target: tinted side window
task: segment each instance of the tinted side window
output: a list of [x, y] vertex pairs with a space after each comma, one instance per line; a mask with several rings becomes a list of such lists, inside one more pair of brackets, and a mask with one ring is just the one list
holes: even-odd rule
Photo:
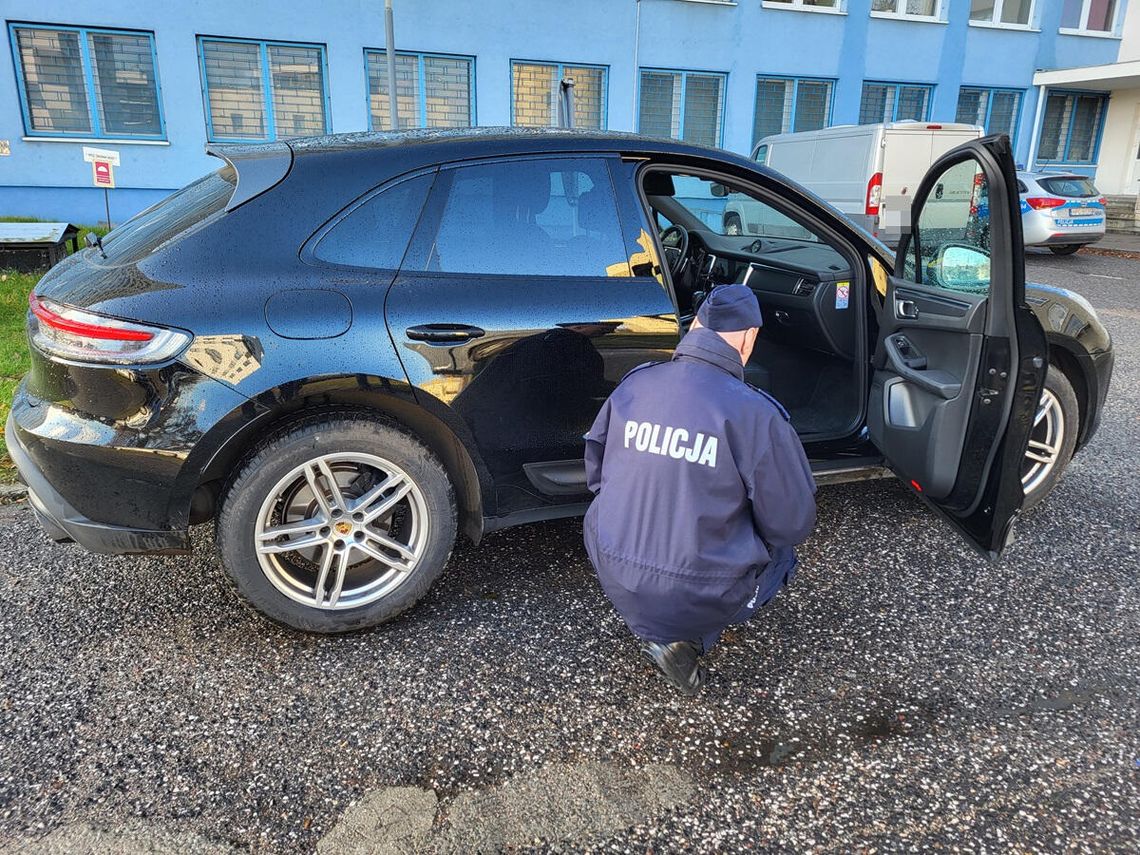
[[339, 221], [319, 240], [313, 251], [316, 258], [332, 263], [383, 269], [398, 269], [434, 178], [433, 173], [405, 180], [382, 190], [364, 201]]
[[611, 184], [605, 161], [582, 159], [550, 159], [483, 164], [441, 172], [431, 207], [437, 214], [438, 225], [426, 253], [425, 269], [442, 272], [547, 276], [630, 276], [629, 267]]

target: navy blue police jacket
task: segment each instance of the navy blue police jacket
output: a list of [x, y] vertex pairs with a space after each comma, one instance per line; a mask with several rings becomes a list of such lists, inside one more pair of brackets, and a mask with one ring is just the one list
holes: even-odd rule
[[775, 550], [785, 554], [808, 537], [816, 521], [815, 486], [804, 450], [782, 407], [770, 396], [746, 384], [739, 354], [714, 332], [700, 327], [684, 336], [670, 362], [640, 366], [629, 373], [606, 401], [586, 438], [586, 465], [589, 490], [596, 494], [584, 521], [585, 544], [601, 585], [633, 633], [646, 640], [664, 643], [701, 639], [726, 627], [756, 593], [758, 579]]

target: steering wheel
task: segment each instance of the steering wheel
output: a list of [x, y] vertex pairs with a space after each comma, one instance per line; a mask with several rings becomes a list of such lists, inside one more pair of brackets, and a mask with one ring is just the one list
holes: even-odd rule
[[660, 240], [663, 247], [666, 262], [672, 277], [677, 277], [683, 268], [688, 256], [689, 242], [689, 234], [686, 228], [677, 224], [673, 224], [660, 232]]

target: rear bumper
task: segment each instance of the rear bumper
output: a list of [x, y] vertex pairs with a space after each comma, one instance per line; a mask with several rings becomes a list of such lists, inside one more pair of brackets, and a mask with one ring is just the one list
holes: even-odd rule
[[9, 416], [5, 431], [8, 452], [28, 489], [28, 498], [42, 527], [52, 539], [58, 542], [75, 542], [92, 552], [104, 554], [123, 554], [132, 553], [187, 554], [190, 550], [188, 531], [166, 531], [139, 529], [99, 523], [88, 518], [75, 509], [52, 485], [28, 452], [13, 414]]
[[1071, 245], [1086, 245], [1102, 239], [1105, 234], [1105, 225], [1103, 218], [1099, 224], [1079, 225], [1059, 225], [1053, 217], [1034, 211], [1023, 215], [1023, 228], [1024, 242], [1026, 246]]

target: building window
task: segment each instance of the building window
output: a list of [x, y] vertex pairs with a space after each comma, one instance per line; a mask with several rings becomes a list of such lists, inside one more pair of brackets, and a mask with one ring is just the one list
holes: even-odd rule
[[778, 8], [792, 8], [804, 11], [843, 12], [843, 0], [763, 0], [762, 6]]
[[19, 24], [10, 26], [18, 85], [26, 132], [31, 136], [70, 136], [100, 138], [164, 138], [164, 128], [157, 79], [153, 33], [65, 27], [46, 27]]
[[[473, 84], [473, 59], [469, 57], [396, 51], [397, 107], [399, 128], [454, 127], [468, 127], [474, 125]], [[365, 53], [369, 90], [370, 128], [374, 130], [390, 130], [386, 51], [366, 49]]]
[[573, 65], [558, 63], [512, 61], [512, 124], [519, 126], [559, 126], [560, 82], [567, 78], [574, 80], [574, 127], [600, 129], [605, 127], [607, 69], [602, 66]]
[[757, 80], [753, 141], [754, 146], [760, 139], [774, 134], [817, 130], [827, 126], [830, 119], [833, 82], [829, 80], [807, 79], [792, 79], [760, 76]]
[[1112, 33], [1115, 28], [1115, 20], [1118, 3], [1114, 0], [1064, 0], [1062, 10], [1060, 26], [1062, 30], [1096, 33]]
[[213, 38], [199, 38], [199, 54], [206, 106], [208, 136], [211, 141], [268, 141], [290, 137], [328, 133], [326, 81], [324, 47], [319, 45]]
[[1022, 95], [1021, 91], [1015, 90], [962, 87], [959, 93], [956, 117], [956, 122], [979, 125], [985, 128], [987, 133], [1004, 133], [1015, 139]]
[[1034, 20], [1034, 12], [1035, 0], [971, 0], [970, 21], [978, 23], [1015, 27], [1030, 27]]
[[639, 132], [652, 136], [682, 139], [688, 142], [712, 146], [720, 145], [723, 133], [724, 99], [726, 75], [721, 73], [677, 71], [654, 69], [642, 69], [640, 76], [639, 109]]
[[879, 14], [927, 20], [941, 20], [942, 0], [872, 0], [871, 12]]
[[1041, 162], [1056, 162], [1072, 164], [1094, 163], [1108, 100], [1104, 95], [1096, 94], [1050, 90], [1047, 96], [1038, 149], [1037, 160]]
[[929, 117], [929, 111], [932, 89], [930, 85], [864, 82], [859, 114], [859, 124], [868, 124], [907, 120], [926, 121]]

